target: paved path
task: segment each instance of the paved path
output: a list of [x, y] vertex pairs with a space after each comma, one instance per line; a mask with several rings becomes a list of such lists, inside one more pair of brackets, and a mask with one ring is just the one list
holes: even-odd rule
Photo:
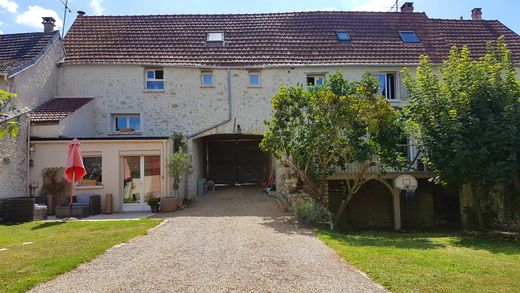
[[111, 249], [91, 262], [82, 265], [78, 268], [36, 288], [34, 292], [384, 292], [383, 288], [352, 268], [330, 249], [318, 240], [310, 230], [296, 228], [288, 215], [281, 212], [274, 200], [251, 188], [240, 188], [219, 191], [211, 193], [188, 209], [171, 214], [164, 224], [152, 231], [149, 235]]

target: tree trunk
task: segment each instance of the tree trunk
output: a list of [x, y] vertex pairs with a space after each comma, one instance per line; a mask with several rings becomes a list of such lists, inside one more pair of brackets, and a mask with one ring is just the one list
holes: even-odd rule
[[347, 195], [345, 199], [341, 201], [340, 205], [337, 211], [336, 210], [335, 218], [334, 222], [337, 227], [338, 225], [340, 220], [348, 205], [348, 204], [353, 196], [352, 189], [349, 189], [347, 193]]
[[474, 184], [470, 184], [471, 188], [471, 192], [473, 197], [474, 205], [474, 211], [477, 219], [478, 229], [482, 231], [485, 230], [485, 224], [482, 215], [480, 198], [477, 189]]

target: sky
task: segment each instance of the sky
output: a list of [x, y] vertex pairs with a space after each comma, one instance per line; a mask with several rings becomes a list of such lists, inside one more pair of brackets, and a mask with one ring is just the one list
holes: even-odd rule
[[[251, 13], [274, 12], [329, 10], [376, 11], [389, 11], [395, 3], [395, 0], [253, 0], [112, 0], [68, 0], [70, 9], [64, 19], [64, 0], [0, 0], [0, 33], [12, 33], [42, 31], [41, 16], [53, 16], [57, 21], [57, 25], [61, 29], [65, 18], [65, 29], [70, 27], [77, 15], [76, 10], [83, 10], [88, 15], [124, 15], [147, 14], [195, 14], [218, 13]], [[517, 15], [520, 10], [520, 1], [516, 0], [415, 0], [414, 5], [416, 12], [425, 12], [431, 18], [471, 19], [471, 9], [477, 7], [482, 8], [483, 19], [497, 19], [515, 32], [520, 34], [520, 22]], [[398, 1], [400, 6], [405, 1]]]

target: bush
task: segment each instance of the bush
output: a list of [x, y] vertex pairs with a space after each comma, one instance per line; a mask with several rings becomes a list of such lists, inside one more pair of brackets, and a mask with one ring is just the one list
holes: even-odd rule
[[310, 225], [314, 225], [320, 223], [327, 222], [331, 221], [332, 215], [328, 209], [324, 206], [320, 204], [313, 201], [308, 200], [308, 201], [297, 202], [294, 204], [292, 209], [295, 216], [299, 222]]

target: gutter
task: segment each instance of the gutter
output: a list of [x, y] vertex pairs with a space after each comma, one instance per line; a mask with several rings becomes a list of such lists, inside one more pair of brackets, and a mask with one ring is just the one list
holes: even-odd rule
[[8, 71], [8, 76], [6, 77], [10, 78], [23, 71], [31, 67], [41, 60], [52, 47], [56, 40], [60, 39], [60, 35], [58, 30], [58, 32], [56, 32], [51, 40], [49, 40], [45, 47], [31, 60], [27, 62]]
[[224, 120], [204, 129], [194, 133], [186, 136], [186, 139], [190, 139], [203, 133], [220, 126], [229, 122], [232, 120], [232, 99], [231, 78], [231, 68], [227, 67], [227, 80], [228, 100], [228, 115], [227, 119]]

